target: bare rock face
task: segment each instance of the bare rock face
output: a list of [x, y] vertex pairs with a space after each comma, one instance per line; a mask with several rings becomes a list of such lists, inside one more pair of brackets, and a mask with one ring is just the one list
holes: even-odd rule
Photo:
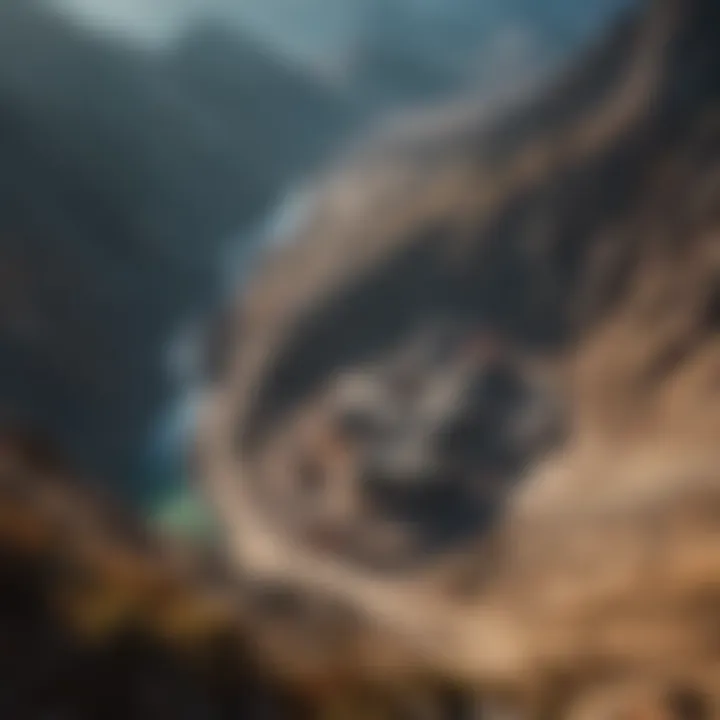
[[[236, 303], [221, 350], [198, 444], [198, 471], [223, 520], [239, 569], [304, 592], [321, 592], [365, 618], [356, 640], [379, 634], [382, 647], [410, 646], [390, 668], [452, 675], [489, 690], [523, 698], [535, 716], [615, 718], [599, 686], [620, 679], [634, 689], [609, 696], [640, 698], [622, 717], [715, 717], [720, 680], [720, 473], [720, 6], [713, 0], [660, 0], [623, 23], [552, 87], [493, 121], [439, 114], [414, 135], [378, 137], [322, 183], [293, 241], [269, 257]], [[358, 654], [357, 673], [373, 673], [373, 663]]]

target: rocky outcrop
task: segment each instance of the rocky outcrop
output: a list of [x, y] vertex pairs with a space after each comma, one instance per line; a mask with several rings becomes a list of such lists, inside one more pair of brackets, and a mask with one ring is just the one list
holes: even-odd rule
[[[720, 495], [718, 363], [720, 65], [718, 5], [714, 0], [659, 0], [619, 26], [564, 78], [494, 122], [466, 116], [429, 126], [407, 140], [401, 134], [378, 138], [320, 184], [306, 219], [283, 249], [271, 254], [237, 302], [214, 375], [198, 445], [198, 473], [225, 523], [228, 541], [243, 572], [331, 598], [364, 619], [356, 633], [381, 633], [384, 647], [410, 647], [393, 669], [462, 678], [487, 693], [519, 699], [534, 717], [607, 717], [614, 701], [652, 717], [714, 717], [717, 711], [717, 633], [720, 605], [717, 505]], [[372, 668], [357, 661], [357, 675], [372, 675]]]

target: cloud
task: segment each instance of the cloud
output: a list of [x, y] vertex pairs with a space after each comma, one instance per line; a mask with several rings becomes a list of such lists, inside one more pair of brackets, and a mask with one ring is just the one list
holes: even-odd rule
[[348, 43], [357, 26], [357, 18], [361, 5], [354, 0], [244, 0], [240, 3], [236, 0], [45, 0], [96, 28], [129, 36], [149, 43], [162, 43], [174, 37], [199, 15], [220, 17], [255, 33], [270, 43], [293, 55], [319, 61], [338, 52]]
[[75, 16], [84, 22], [100, 30], [113, 32], [149, 42], [162, 42], [174, 36], [205, 4], [200, 0], [126, 0], [48, 0], [49, 4], [57, 7]]

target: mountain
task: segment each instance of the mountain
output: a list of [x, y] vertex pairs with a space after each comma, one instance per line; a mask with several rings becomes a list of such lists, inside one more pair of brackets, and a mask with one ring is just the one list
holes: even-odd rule
[[[256, 221], [295, 174], [309, 172], [322, 153], [353, 121], [353, 110], [343, 100], [300, 73], [274, 60], [244, 36], [203, 27], [166, 54], [123, 45], [116, 39], [93, 35], [33, 2], [9, 0], [0, 6], [0, 237], [0, 411], [11, 420], [36, 425], [56, 434], [79, 462], [116, 483], [138, 483], [138, 464], [149, 434], [171, 392], [163, 357], [170, 339], [190, 315], [201, 311], [215, 296], [221, 253], [243, 228]], [[127, 487], [128, 492], [142, 494], [148, 489]]]
[[[520, 717], [714, 717], [720, 700], [716, 632], [720, 609], [718, 538], [720, 399], [717, 390], [718, 346], [720, 110], [720, 7], [715, 0], [659, 0], [621, 20], [573, 66], [537, 93], [494, 115], [453, 108], [366, 142], [314, 186], [307, 209], [225, 312], [197, 445], [196, 472], [224, 524], [237, 569], [298, 589], [319, 591], [365, 619], [366, 627], [415, 650], [390, 676], [430, 673], [463, 679], [491, 700], [516, 700]], [[335, 666], [331, 652], [326, 658], [328, 677]], [[358, 661], [357, 674], [373, 672]]]
[[448, 98], [464, 93], [482, 97], [512, 84], [527, 82], [566, 60], [629, 4], [623, 1], [605, 0], [578, 5], [556, 0], [539, 4], [522, 0], [508, 2], [455, 0], [443, 3], [412, 0], [370, 0], [363, 3], [355, 42], [346, 66], [347, 82], [370, 101], [381, 106], [426, 102], [430, 99]]
[[204, 12], [222, 17], [262, 36], [278, 53], [326, 77], [377, 110], [430, 102], [461, 93], [483, 94], [504, 84], [519, 82], [566, 59], [620, 11], [631, 4], [630, 0], [593, 0], [581, 4], [558, 0], [539, 3], [526, 0], [445, 0], [304, 0], [300, 3], [287, 0], [236, 3], [222, 0], [206, 5]]
[[197, 22], [210, 21], [261, 39], [269, 53], [338, 85], [361, 103], [371, 103], [376, 111], [412, 103], [433, 101], [460, 92], [482, 93], [491, 88], [518, 81], [567, 58], [621, 10], [633, 4], [635, 0], [589, 0], [581, 4], [564, 0], [547, 0], [541, 3], [530, 0], [247, 0], [169, 0], [151, 5], [134, 0], [52, 0], [54, 4], [98, 27], [127, 34], [136, 41], [148, 44], [166, 44]]
[[[351, 132], [363, 110], [361, 104], [354, 104], [351, 97], [335, 94], [308, 70], [272, 53], [271, 49], [258, 43], [238, 29], [229, 28], [216, 21], [195, 24], [172, 48], [167, 64], [178, 83], [185, 87], [198, 106], [222, 121], [224, 133], [231, 136], [240, 128], [255, 167], [262, 173], [271, 177], [275, 187], [288, 184], [332, 152], [334, 144]], [[264, 143], [263, 138], [272, 138], [272, 144]]]

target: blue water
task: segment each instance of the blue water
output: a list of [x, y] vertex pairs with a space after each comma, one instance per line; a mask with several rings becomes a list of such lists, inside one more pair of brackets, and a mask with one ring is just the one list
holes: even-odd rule
[[[204, 395], [205, 383], [201, 370], [204, 338], [202, 318], [190, 318], [168, 341], [165, 365], [174, 387], [174, 399], [161, 413], [150, 435], [142, 464], [143, 486], [146, 490], [139, 502], [151, 518], [175, 532], [206, 535], [210, 524], [208, 509], [193, 481], [188, 463], [188, 456], [193, 444], [198, 413]], [[289, 191], [271, 214], [253, 229], [239, 233], [228, 241], [218, 263], [218, 303], [229, 302], [241, 288], [265, 254], [291, 241], [306, 218], [312, 202], [312, 195], [303, 187]]]

